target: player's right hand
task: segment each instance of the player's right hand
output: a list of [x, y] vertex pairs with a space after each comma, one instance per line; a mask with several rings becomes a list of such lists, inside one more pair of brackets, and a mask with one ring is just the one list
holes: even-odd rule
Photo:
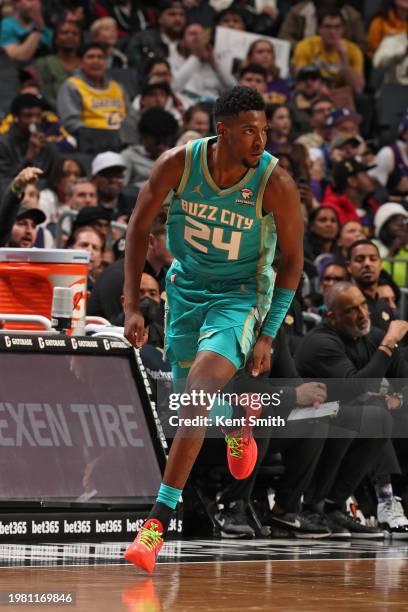
[[140, 348], [144, 345], [145, 325], [143, 314], [138, 310], [136, 310], [129, 313], [125, 313], [125, 336], [128, 341], [136, 348]]

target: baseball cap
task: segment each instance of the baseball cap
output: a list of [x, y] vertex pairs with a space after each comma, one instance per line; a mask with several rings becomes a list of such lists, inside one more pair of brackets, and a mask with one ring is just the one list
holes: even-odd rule
[[330, 151], [336, 148], [340, 148], [344, 145], [348, 143], [355, 146], [358, 146], [364, 142], [360, 136], [348, 136], [344, 134], [337, 134], [332, 140], [330, 144]]
[[380, 232], [385, 223], [392, 217], [396, 215], [401, 215], [408, 219], [408, 213], [402, 205], [398, 203], [393, 202], [389, 202], [381, 205], [377, 211], [374, 218], [374, 224], [375, 236], [379, 237]]
[[36, 226], [46, 221], [46, 216], [43, 211], [37, 208], [30, 208], [21, 204], [19, 208], [17, 213], [16, 220], [21, 220], [25, 218], [30, 218], [35, 222]]
[[347, 108], [335, 108], [329, 115], [326, 120], [325, 126], [329, 128], [337, 126], [346, 120], [353, 120], [357, 124], [359, 124], [362, 118], [356, 113]]
[[353, 176], [361, 172], [366, 172], [371, 169], [375, 167], [375, 165], [367, 165], [363, 163], [354, 157], [349, 157], [335, 164], [334, 163], [332, 174], [333, 180], [336, 187], [343, 187], [349, 177]]
[[126, 166], [122, 156], [115, 152], [110, 151], [106, 151], [97, 155], [93, 160], [92, 163], [91, 173], [93, 177], [104, 170], [115, 167], [120, 167], [125, 168]]
[[179, 6], [183, 7], [183, 3], [182, 0], [161, 0], [158, 6], [158, 10], [159, 14], [167, 10], [169, 10], [173, 8], [173, 6]]
[[314, 65], [309, 65], [302, 67], [298, 72], [295, 78], [299, 81], [306, 80], [310, 78], [313, 79], [322, 79], [322, 76], [320, 71], [318, 67]]
[[112, 219], [113, 211], [99, 206], [93, 207], [88, 206], [81, 209], [76, 217], [73, 225], [73, 229], [75, 229], [89, 225], [98, 220], [102, 219], [106, 220], [110, 222]]

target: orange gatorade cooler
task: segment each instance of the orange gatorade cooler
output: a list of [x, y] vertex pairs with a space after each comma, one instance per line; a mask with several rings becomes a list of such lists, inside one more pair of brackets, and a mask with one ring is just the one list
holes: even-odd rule
[[[68, 287], [72, 289], [73, 299], [72, 326], [70, 333], [76, 336], [84, 332], [87, 292], [87, 280], [89, 255], [87, 251], [63, 249], [44, 249], [0, 248], [0, 314], [32, 314], [41, 315], [51, 319], [51, 312], [53, 292], [54, 287]], [[16, 323], [5, 323], [5, 329], [40, 329], [32, 324]]]

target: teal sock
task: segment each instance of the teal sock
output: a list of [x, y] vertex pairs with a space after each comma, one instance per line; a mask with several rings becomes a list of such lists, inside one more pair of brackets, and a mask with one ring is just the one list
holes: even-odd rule
[[163, 483], [161, 483], [156, 501], [165, 505], [173, 510], [175, 509], [182, 492], [182, 489], [175, 488], [167, 485]]

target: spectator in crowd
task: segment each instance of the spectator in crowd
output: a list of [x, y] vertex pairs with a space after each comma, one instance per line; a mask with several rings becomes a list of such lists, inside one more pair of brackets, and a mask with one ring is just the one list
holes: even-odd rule
[[114, 18], [118, 28], [119, 40], [121, 41], [120, 48], [122, 48], [132, 33], [147, 29], [153, 22], [154, 16], [150, 7], [150, 3], [145, 3], [146, 7], [141, 3], [134, 3], [129, 0], [116, 0], [113, 2], [110, 0], [95, 0], [92, 4], [92, 9], [94, 14], [97, 18], [110, 17]]
[[42, 174], [42, 170], [34, 167], [26, 167], [17, 174], [12, 181], [2, 197], [0, 203], [0, 247], [11, 246], [22, 248], [30, 248], [34, 246], [37, 238], [37, 227], [45, 221], [45, 215], [39, 210], [34, 200], [34, 206], [29, 194], [30, 187], [36, 187], [38, 181]]
[[130, 64], [136, 66], [139, 70], [151, 58], [159, 56], [167, 59], [172, 67], [179, 67], [183, 61], [183, 58], [179, 51], [179, 44], [181, 41], [186, 24], [185, 8], [181, 0], [162, 0], [159, 4], [158, 28], [154, 28], [138, 32], [130, 38], [126, 51]]
[[355, 137], [359, 135], [359, 126], [361, 119], [359, 115], [347, 108], [335, 108], [326, 119], [327, 141], [330, 142], [339, 134], [351, 137]]
[[[330, 531], [324, 526], [313, 521], [313, 517], [302, 512], [300, 499], [310, 483], [323, 446], [326, 433], [326, 426], [297, 424], [287, 424], [283, 436], [276, 431], [262, 429], [262, 433], [254, 429], [258, 447], [258, 459], [254, 470], [249, 478], [239, 481], [228, 478], [227, 484], [217, 496], [218, 511], [214, 514], [214, 519], [224, 537], [255, 537], [255, 531], [248, 521], [246, 512], [259, 471], [264, 460], [267, 464], [268, 454], [281, 453], [285, 473], [273, 487], [275, 491], [274, 508], [261, 518], [262, 523], [272, 526], [272, 536], [279, 529], [299, 538], [322, 538], [330, 536]], [[251, 387], [259, 393], [267, 393], [270, 397], [277, 389], [273, 379], [279, 378], [280, 390], [280, 406], [273, 409], [263, 406], [263, 415], [279, 415], [286, 419], [292, 408], [314, 405], [325, 401], [326, 395], [325, 385], [313, 382], [303, 383], [297, 373], [289, 348], [285, 331], [281, 328], [275, 340], [270, 372], [268, 377], [256, 382], [256, 387], [244, 374], [233, 381], [234, 393], [240, 387], [245, 394]], [[290, 378], [285, 387], [283, 378]], [[318, 429], [321, 433], [320, 440], [316, 434]], [[312, 427], [317, 427], [312, 434]]]
[[97, 192], [96, 188], [92, 181], [86, 177], [79, 177], [68, 182], [65, 189], [65, 204], [67, 208], [74, 211], [78, 211], [85, 207], [89, 207], [90, 206], [95, 207], [98, 205]]
[[393, 258], [407, 261], [396, 261], [392, 263], [384, 260], [383, 268], [391, 273], [393, 279], [399, 287], [406, 287], [408, 279], [407, 274], [408, 268], [407, 264], [408, 260], [408, 213], [402, 205], [394, 202], [390, 202], [382, 205], [377, 211], [374, 219], [375, 235], [376, 240], [374, 241], [378, 248], [382, 258]]
[[[398, 253], [406, 246], [408, 235], [408, 212], [400, 203], [389, 202], [384, 204], [377, 210], [374, 221], [376, 244], [379, 250], [381, 257], [399, 257]], [[405, 258], [406, 254], [401, 256]]]
[[406, 30], [398, 34], [386, 36], [381, 42], [374, 55], [372, 61], [373, 67], [382, 71], [382, 83], [392, 83], [399, 84], [404, 86], [408, 86], [408, 56], [407, 52], [408, 44], [408, 31]]
[[290, 100], [291, 95], [289, 81], [280, 77], [280, 70], [276, 63], [275, 49], [272, 43], [265, 39], [256, 39], [250, 46], [247, 53], [244, 65], [249, 64], [257, 64], [262, 66], [267, 72], [265, 101], [270, 104], [287, 104]]
[[342, 161], [347, 158], [354, 157], [360, 157], [360, 154], [365, 143], [363, 139], [359, 136], [350, 136], [346, 134], [339, 134], [330, 141], [329, 150], [331, 164]]
[[347, 221], [340, 226], [340, 231], [339, 236], [337, 240], [336, 247], [336, 257], [345, 264], [348, 256], [348, 250], [351, 245], [358, 240], [365, 238], [364, 229], [360, 222], [356, 221]]
[[102, 257], [105, 245], [104, 244], [104, 239], [98, 231], [92, 227], [88, 226], [83, 226], [73, 231], [66, 242], [65, 249], [84, 250], [90, 252], [90, 257], [87, 280], [88, 280], [87, 290], [91, 292], [95, 282], [102, 270]]
[[336, 240], [339, 232], [339, 220], [335, 210], [326, 206], [320, 206], [312, 211], [309, 216], [308, 228], [305, 234], [304, 241], [304, 249], [305, 257], [311, 261], [313, 261], [320, 255], [325, 253], [330, 254], [334, 252]]
[[82, 50], [80, 69], [76, 75], [66, 80], [59, 89], [57, 101], [58, 113], [64, 125], [71, 133], [75, 134], [82, 128], [113, 130], [118, 130], [127, 112], [128, 103], [126, 95], [120, 84], [108, 78], [107, 73], [107, 57], [104, 47], [96, 43], [90, 43]]
[[[20, 206], [26, 210], [29, 209], [31, 210], [39, 208], [39, 197], [40, 193], [37, 182], [33, 182], [26, 185]], [[44, 221], [42, 225], [38, 226], [36, 238], [34, 245], [37, 248], [46, 248], [48, 249], [55, 248], [55, 242], [52, 234], [45, 226]]]
[[392, 311], [385, 302], [378, 298], [378, 288], [382, 264], [381, 258], [378, 249], [374, 243], [366, 239], [355, 241], [349, 248], [347, 266], [352, 282], [358, 287], [365, 297], [367, 303], [372, 325], [385, 331], [387, 330], [390, 322], [394, 317]]
[[0, 136], [0, 178], [10, 178], [19, 172], [24, 167], [34, 165], [43, 170], [45, 175], [52, 172], [58, 159], [58, 153], [55, 147], [46, 141], [45, 136], [41, 129], [43, 106], [43, 100], [31, 94], [21, 94], [15, 97], [10, 108], [14, 121], [7, 133]]
[[213, 48], [209, 40], [208, 34], [200, 24], [193, 23], [186, 26], [180, 45], [180, 49], [183, 59], [179, 66], [172, 65], [173, 79], [173, 86], [176, 93], [181, 93], [195, 101], [201, 97], [215, 100], [222, 92], [236, 84], [235, 78], [231, 75], [215, 57]]
[[[61, 154], [73, 153], [76, 149], [76, 140], [65, 129], [62, 125], [58, 117], [49, 107], [47, 103], [43, 98], [39, 85], [34, 81], [29, 78], [19, 89], [19, 95], [28, 95], [35, 96], [42, 104], [43, 112], [42, 110], [41, 130], [47, 142], [55, 145]], [[12, 126], [15, 120], [14, 116], [11, 111], [3, 120], [0, 125], [0, 133], [4, 134], [8, 132]]]
[[98, 231], [105, 241], [109, 235], [110, 227], [110, 223], [112, 219], [112, 211], [107, 209], [102, 208], [99, 206], [85, 206], [79, 210], [78, 214], [75, 219], [72, 227], [73, 231], [82, 227], [91, 227]]
[[338, 282], [348, 281], [348, 272], [345, 266], [333, 259], [334, 260], [329, 260], [327, 264], [322, 267], [319, 278], [319, 285], [320, 293], [323, 299], [324, 299], [329, 290]]
[[366, 35], [363, 21], [360, 15], [354, 7], [347, 3], [335, 1], [322, 3], [308, 0], [297, 3], [288, 11], [280, 28], [278, 37], [287, 40], [294, 45], [306, 38], [318, 34], [318, 13], [322, 5], [327, 8], [332, 7], [339, 7], [342, 17], [344, 25], [344, 36], [364, 50], [366, 39]]
[[401, 122], [398, 128], [398, 140], [394, 143], [380, 149], [375, 158], [375, 165], [370, 173], [381, 185], [387, 188], [389, 195], [393, 196], [393, 199], [404, 201], [408, 195], [408, 112]]
[[37, 59], [34, 65], [35, 73], [38, 79], [42, 94], [50, 106], [55, 110], [57, 106], [57, 97], [59, 89], [63, 82], [72, 75], [79, 68], [80, 62], [79, 51], [81, 44], [81, 30], [79, 24], [73, 21], [66, 21], [56, 25], [54, 33], [54, 53]]
[[309, 131], [311, 127], [310, 119], [313, 112], [312, 106], [316, 100], [326, 96], [328, 97], [329, 90], [318, 68], [312, 65], [302, 67], [296, 74], [295, 87], [291, 102], [289, 105], [293, 118], [295, 131], [300, 135]]
[[401, 34], [407, 32], [408, 16], [408, 5], [406, 0], [383, 0], [380, 10], [372, 20], [369, 27], [368, 34], [368, 55], [371, 59], [383, 40], [389, 36]]
[[[122, 313], [121, 297], [123, 293], [124, 273], [124, 260], [123, 257], [119, 259], [104, 272], [98, 280], [92, 293], [88, 305], [88, 314], [92, 315], [101, 316], [111, 320]], [[157, 281], [159, 285], [161, 294], [165, 291], [165, 278], [169, 267], [172, 261], [172, 257], [166, 247], [166, 227], [167, 215], [164, 211], [159, 213], [152, 223], [147, 254], [145, 263], [144, 272], [154, 277]]]
[[175, 144], [179, 128], [178, 123], [171, 114], [160, 108], [151, 108], [142, 114], [139, 124], [139, 131], [142, 140], [142, 144], [129, 147], [122, 152], [122, 156], [126, 165], [125, 180], [125, 185], [134, 185], [140, 188], [148, 178], [155, 160], [165, 151]]
[[121, 127], [120, 135], [123, 146], [135, 144], [140, 144], [141, 137], [138, 130], [138, 126], [143, 112], [151, 108], [160, 108], [168, 110], [180, 124], [181, 116], [172, 103], [172, 98], [173, 94], [167, 81], [152, 81], [143, 86], [140, 94], [134, 98], [130, 110]]
[[309, 107], [310, 116], [309, 123], [312, 130], [302, 135], [296, 139], [296, 142], [301, 144], [308, 148], [320, 148], [323, 150], [327, 145], [327, 134], [326, 121], [330, 114], [334, 109], [333, 103], [330, 97], [326, 96], [320, 96], [314, 98]]
[[262, 66], [258, 64], [254, 63], [249, 63], [241, 67], [238, 74], [238, 85], [242, 86], [246, 86], [258, 91], [265, 99], [267, 84], [267, 74], [266, 69]]
[[216, 25], [222, 27], [233, 29], [240, 31], [247, 31], [247, 24], [246, 19], [243, 12], [239, 8], [232, 5], [224, 9], [219, 11], [216, 16]]
[[10, 238], [7, 246], [15, 248], [31, 248], [35, 246], [39, 229], [39, 225], [45, 221], [45, 215], [37, 208], [29, 208], [22, 206], [17, 213], [15, 221], [12, 227]]
[[[378, 500], [377, 513], [378, 520], [392, 533], [406, 532], [407, 520], [400, 505], [393, 498], [392, 486], [385, 471], [399, 471], [399, 465], [389, 441], [394, 427], [398, 430], [401, 425], [406, 429], [404, 418], [400, 413], [401, 401], [392, 394], [372, 397], [367, 392], [378, 391], [383, 377], [394, 378], [405, 378], [408, 366], [397, 344], [403, 339], [408, 330], [408, 323], [404, 321], [392, 321], [387, 332], [371, 327], [368, 307], [364, 296], [358, 288], [348, 283], [338, 283], [329, 291], [325, 301], [328, 317], [305, 337], [296, 356], [296, 364], [302, 375], [338, 379], [328, 386], [328, 399], [342, 398], [340, 412], [330, 427], [334, 429], [329, 435], [315, 472], [315, 483], [305, 495], [306, 505], [312, 504], [317, 511], [328, 513], [328, 527], [337, 523], [348, 529], [353, 537], [383, 537], [383, 533], [377, 529], [362, 525], [345, 512], [345, 502], [365, 476], [372, 473], [379, 473], [383, 480], [376, 483], [376, 491]], [[381, 468], [376, 466], [382, 461]]]
[[[139, 293], [140, 297], [140, 310], [144, 318], [144, 343], [162, 350], [164, 346], [164, 332], [163, 305], [160, 296], [159, 286], [155, 278], [149, 274], [143, 273], [141, 277]], [[112, 325], [124, 327], [124, 313], [122, 309], [122, 312], [111, 320]], [[120, 301], [123, 302], [123, 294]]]
[[296, 45], [292, 61], [296, 72], [305, 65], [316, 64], [324, 77], [328, 79], [331, 88], [335, 89], [346, 86], [350, 87], [354, 93], [361, 94], [364, 88], [363, 54], [357, 45], [343, 38], [344, 22], [341, 11], [333, 10], [321, 14], [318, 20], [318, 26], [319, 35], [307, 38]]
[[67, 183], [65, 190], [65, 203], [59, 207], [59, 217], [70, 212], [60, 223], [60, 227], [62, 236], [58, 236], [58, 224], [55, 230], [57, 243], [64, 243], [71, 233], [73, 226], [73, 220], [78, 212], [85, 207], [98, 207], [96, 187], [88, 177], [80, 177], [72, 180]]
[[173, 89], [173, 77], [169, 62], [165, 59], [161, 57], [155, 57], [148, 61], [144, 68], [147, 83], [165, 82], [169, 85], [170, 91], [170, 96], [166, 104], [165, 109], [172, 113], [179, 122], [188, 101], [182, 96], [176, 95]]
[[85, 31], [89, 28], [90, 16], [89, 4], [88, 0], [60, 0], [56, 3], [55, 0], [42, 0], [43, 13], [46, 17], [47, 23], [52, 24], [53, 25], [63, 21], [72, 21], [78, 23], [83, 31]]
[[91, 172], [93, 182], [97, 190], [97, 200], [100, 207], [113, 211], [120, 216], [129, 216], [135, 203], [138, 191], [133, 189], [126, 192], [124, 189], [124, 179], [126, 164], [123, 156], [117, 153], [108, 151], [99, 154], [93, 159]]
[[337, 212], [341, 224], [351, 220], [356, 221], [362, 224], [365, 230], [367, 236], [371, 236], [373, 232], [374, 222], [374, 217], [379, 205], [371, 196], [374, 190], [374, 182], [368, 173], [371, 167], [366, 165], [354, 158], [347, 158], [344, 160], [334, 165], [332, 174], [333, 178], [333, 189], [330, 185], [326, 191], [322, 204], [326, 206], [331, 207]]
[[127, 68], [128, 64], [128, 60], [125, 54], [116, 47], [118, 40], [118, 29], [116, 21], [113, 17], [103, 17], [93, 21], [90, 27], [91, 38], [93, 42], [99, 43], [104, 46], [106, 51], [108, 68]]
[[278, 151], [287, 149], [290, 145], [291, 141], [292, 120], [291, 119], [290, 112], [285, 105], [271, 105], [266, 107], [266, 113], [268, 128], [268, 138], [266, 146], [266, 150], [273, 154]]
[[320, 316], [324, 316], [327, 313], [324, 305], [324, 300], [330, 289], [338, 282], [348, 281], [348, 272], [345, 264], [338, 260], [335, 255], [323, 260], [322, 264], [318, 267], [318, 291], [312, 290], [305, 298], [305, 303], [308, 312], [317, 312]]
[[60, 212], [60, 207], [65, 204], [66, 194], [66, 188], [68, 183], [73, 180], [85, 176], [85, 171], [83, 167], [77, 160], [69, 158], [60, 158], [55, 165], [53, 172], [50, 176], [46, 177], [47, 181], [46, 187], [40, 192], [39, 207], [46, 215], [47, 223], [54, 223], [58, 220]]
[[21, 64], [26, 64], [39, 55], [49, 52], [52, 42], [52, 33], [50, 29], [46, 27], [42, 13], [41, 0], [13, 0], [13, 6], [14, 10], [13, 15], [5, 18], [1, 24], [0, 43], [0, 47], [4, 49], [9, 58]]
[[386, 302], [393, 313], [395, 319], [400, 318], [398, 312], [398, 308], [399, 296], [394, 285], [389, 284], [384, 280], [381, 279], [377, 288], [377, 294], [378, 298]]
[[186, 132], [191, 130], [199, 133], [201, 137], [209, 136], [211, 132], [211, 117], [206, 107], [200, 104], [196, 104], [189, 107], [185, 112], [183, 116], [183, 128]]

